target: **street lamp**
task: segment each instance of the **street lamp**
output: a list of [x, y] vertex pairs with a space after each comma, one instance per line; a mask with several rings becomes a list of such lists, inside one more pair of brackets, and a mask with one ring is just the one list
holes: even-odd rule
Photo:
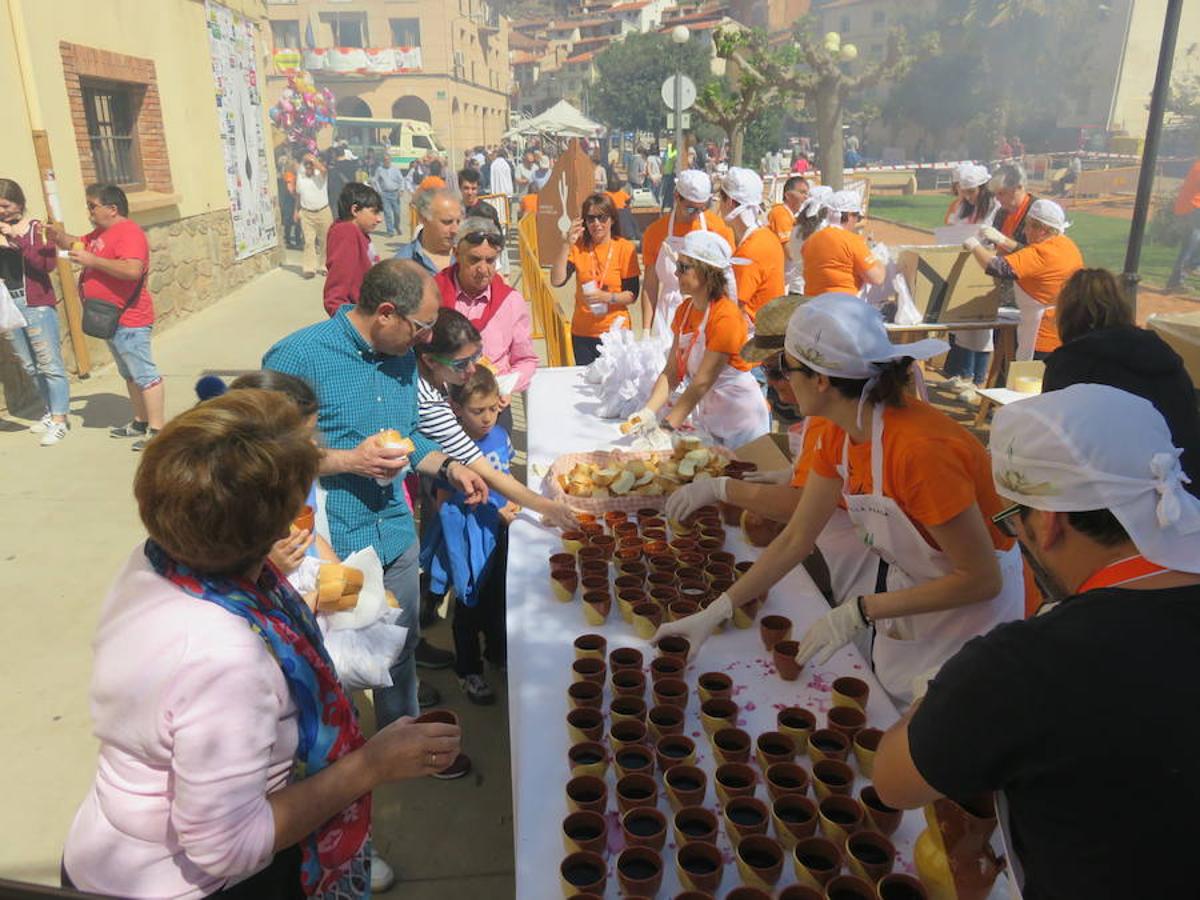
[[682, 46], [688, 43], [690, 39], [690, 31], [685, 25], [676, 25], [671, 32], [671, 41], [681, 49], [677, 57], [676, 73], [674, 83], [673, 99], [675, 122], [675, 145], [676, 151], [675, 168], [675, 177], [677, 181], [685, 158], [683, 146], [682, 107]]

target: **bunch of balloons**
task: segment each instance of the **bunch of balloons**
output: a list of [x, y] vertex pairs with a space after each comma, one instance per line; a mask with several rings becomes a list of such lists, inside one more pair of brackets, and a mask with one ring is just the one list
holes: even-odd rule
[[289, 143], [297, 150], [316, 153], [317, 149], [316, 135], [323, 128], [332, 124], [336, 117], [334, 110], [335, 97], [329, 88], [317, 88], [307, 72], [288, 75], [288, 83], [280, 99], [269, 111], [269, 116], [274, 126], [284, 132]]

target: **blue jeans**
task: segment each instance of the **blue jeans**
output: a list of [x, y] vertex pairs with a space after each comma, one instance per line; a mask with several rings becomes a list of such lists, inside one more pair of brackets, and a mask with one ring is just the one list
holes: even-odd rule
[[408, 629], [406, 641], [399, 657], [389, 670], [393, 681], [393, 687], [372, 690], [377, 730], [404, 716], [419, 716], [418, 689], [414, 652], [420, 636], [419, 612], [420, 602], [419, 545], [416, 541], [384, 570], [384, 587], [393, 593], [400, 605], [401, 613], [398, 624]]
[[1173, 287], [1181, 284], [1184, 273], [1189, 269], [1200, 264], [1200, 209], [1195, 209], [1189, 216], [1190, 233], [1185, 237], [1168, 283]]
[[120, 375], [127, 381], [134, 381], [142, 391], [153, 387], [162, 381], [151, 354], [151, 326], [128, 327], [119, 325], [116, 332], [107, 342]]
[[28, 323], [26, 327], [5, 332], [26, 374], [36, 383], [45, 411], [56, 416], [64, 416], [68, 413], [69, 385], [61, 350], [61, 342], [57, 312], [54, 306], [28, 307], [24, 298], [14, 300]]
[[990, 363], [991, 351], [974, 351], [955, 344], [948, 354], [944, 369], [949, 377], [959, 376], [964, 377], [981, 386], [986, 380]]
[[400, 230], [401, 216], [399, 192], [382, 192], [383, 211], [385, 220], [385, 230], [388, 235], [394, 235]]

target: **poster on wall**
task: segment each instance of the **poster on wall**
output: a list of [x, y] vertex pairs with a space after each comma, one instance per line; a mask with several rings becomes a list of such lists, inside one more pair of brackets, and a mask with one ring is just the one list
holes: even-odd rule
[[258, 44], [256, 27], [251, 21], [210, 0], [206, 0], [206, 13], [225, 175], [232, 219], [236, 259], [244, 259], [278, 244], [274, 188], [270, 175], [265, 117], [257, 68]]

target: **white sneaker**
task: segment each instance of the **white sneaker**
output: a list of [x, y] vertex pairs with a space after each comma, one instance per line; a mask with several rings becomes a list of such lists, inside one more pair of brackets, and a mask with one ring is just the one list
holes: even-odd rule
[[395, 872], [389, 864], [372, 849], [371, 860], [371, 886], [372, 892], [385, 892], [393, 886], [396, 880]]
[[47, 411], [38, 422], [30, 426], [30, 432], [37, 434], [41, 434], [47, 432], [53, 421], [51, 414]]
[[66, 437], [69, 430], [68, 424], [64, 422], [51, 422], [45, 431], [40, 442], [40, 446], [45, 447], [52, 446], [60, 442]]
[[969, 381], [964, 389], [957, 391], [958, 398], [968, 405], [975, 404], [979, 401], [978, 387]]

